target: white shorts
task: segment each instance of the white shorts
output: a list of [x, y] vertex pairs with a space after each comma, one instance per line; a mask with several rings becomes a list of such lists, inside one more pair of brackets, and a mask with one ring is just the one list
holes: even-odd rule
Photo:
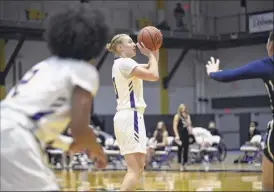
[[122, 155], [136, 153], [142, 153], [146, 154], [146, 142], [147, 142], [145, 125], [144, 120], [143, 114], [139, 112], [131, 110], [122, 110], [124, 111], [119, 111], [115, 114], [114, 119], [114, 130], [117, 142], [120, 149], [121, 156]]
[[27, 130], [26, 130], [19, 125], [11, 121], [3, 119], [0, 119], [1, 123], [1, 162], [1, 183], [0, 187], [1, 191], [58, 191], [59, 189], [58, 185], [57, 185], [54, 173], [47, 167], [43, 160], [42, 154], [38, 144], [32, 134]]

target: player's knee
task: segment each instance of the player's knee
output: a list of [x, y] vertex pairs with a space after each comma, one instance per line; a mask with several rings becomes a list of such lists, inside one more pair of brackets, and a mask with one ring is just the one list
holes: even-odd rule
[[131, 175], [132, 178], [134, 178], [134, 180], [138, 180], [140, 177], [140, 170], [138, 169], [129, 169], [128, 168], [127, 173]]
[[140, 166], [139, 175], [141, 177], [144, 171], [145, 163], [144, 164], [141, 168]]
[[138, 177], [139, 179], [142, 175], [144, 171], [144, 166], [141, 166], [139, 169], [138, 173]]
[[139, 166], [141, 167], [137, 167], [133, 170], [131, 171], [135, 173], [133, 174], [136, 174], [137, 178], [140, 178], [144, 170], [144, 166]]
[[138, 166], [138, 164], [134, 166], [128, 166], [128, 172], [135, 173], [139, 174], [140, 172], [143, 168], [140, 166]]

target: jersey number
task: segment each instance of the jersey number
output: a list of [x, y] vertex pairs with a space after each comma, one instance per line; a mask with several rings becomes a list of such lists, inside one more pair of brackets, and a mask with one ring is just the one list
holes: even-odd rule
[[115, 92], [116, 96], [116, 100], [117, 99], [119, 98], [117, 89], [115, 81], [115, 77], [112, 78], [112, 79]]
[[18, 93], [18, 88], [22, 85], [27, 83], [35, 76], [38, 71], [38, 69], [31, 69], [31, 70], [27, 72], [15, 87], [14, 90], [14, 94], [13, 92], [12, 97], [16, 96], [19, 92]]
[[[12, 92], [12, 97], [14, 97], [19, 94], [18, 89], [18, 88], [23, 85], [26, 84], [37, 74], [38, 70], [39, 69], [30, 69], [23, 77], [15, 87], [14, 90], [13, 94]], [[31, 116], [30, 117], [32, 120], [37, 121], [41, 119], [43, 117], [47, 115], [55, 113], [54, 112], [54, 110], [49, 110], [51, 111], [42, 111], [38, 112]]]

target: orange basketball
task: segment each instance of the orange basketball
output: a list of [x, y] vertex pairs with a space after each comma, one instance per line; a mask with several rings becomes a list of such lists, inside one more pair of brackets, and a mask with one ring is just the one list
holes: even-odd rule
[[154, 51], [158, 49], [162, 46], [163, 38], [163, 36], [161, 32], [156, 27], [150, 26], [146, 26], [148, 27], [145, 27], [139, 31], [137, 39], [138, 43], [139, 43], [143, 42], [145, 46], [149, 49]]

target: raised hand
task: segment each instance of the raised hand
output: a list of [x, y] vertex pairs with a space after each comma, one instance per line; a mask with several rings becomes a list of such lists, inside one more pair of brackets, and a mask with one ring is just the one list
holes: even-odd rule
[[149, 50], [151, 49], [146, 48], [144, 44], [141, 42], [142, 43], [137, 43], [137, 46], [142, 54], [148, 57], [149, 55], [153, 54], [153, 51]]
[[218, 58], [216, 61], [214, 57], [211, 57], [206, 66], [207, 73], [209, 76], [211, 72], [218, 72], [219, 70], [219, 65], [220, 61]]

